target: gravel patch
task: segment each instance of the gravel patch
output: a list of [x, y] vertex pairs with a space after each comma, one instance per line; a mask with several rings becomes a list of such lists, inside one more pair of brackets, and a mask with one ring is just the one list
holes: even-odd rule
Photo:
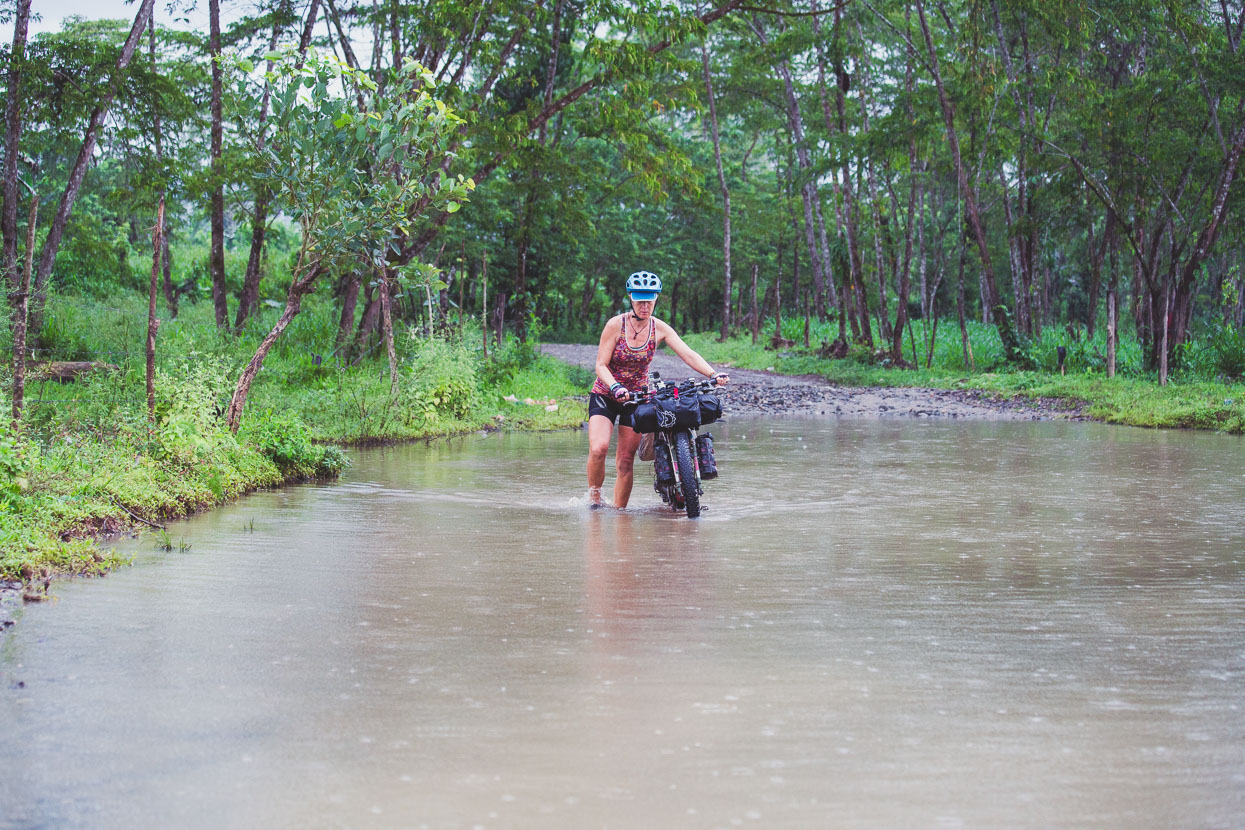
[[[794, 414], [836, 417], [897, 417], [990, 420], [1084, 420], [1083, 413], [1054, 400], [1003, 398], [972, 390], [951, 390], [905, 387], [871, 387], [859, 388], [838, 386], [818, 376], [790, 376], [766, 371], [728, 368], [731, 379], [723, 398], [729, 413], [741, 415]], [[596, 346], [575, 344], [543, 344], [542, 352], [570, 364], [590, 368], [595, 364]], [[659, 350], [651, 367], [668, 380], [697, 376], [681, 359], [666, 350]]]

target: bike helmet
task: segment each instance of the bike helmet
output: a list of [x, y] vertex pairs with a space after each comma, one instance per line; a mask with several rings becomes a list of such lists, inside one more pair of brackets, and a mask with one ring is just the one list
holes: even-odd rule
[[629, 276], [626, 282], [626, 289], [632, 300], [647, 301], [655, 300], [662, 290], [662, 282], [656, 274], [646, 271], [637, 271]]

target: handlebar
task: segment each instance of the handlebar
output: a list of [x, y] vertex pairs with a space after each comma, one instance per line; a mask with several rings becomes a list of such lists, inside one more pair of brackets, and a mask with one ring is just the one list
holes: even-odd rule
[[656, 399], [662, 399], [674, 397], [676, 388], [679, 395], [696, 394], [702, 394], [717, 391], [721, 389], [714, 380], [706, 378], [699, 379], [691, 378], [679, 384], [661, 381], [655, 372], [655, 380], [653, 385], [638, 392], [632, 393], [627, 401], [623, 402], [624, 407], [649, 402]]

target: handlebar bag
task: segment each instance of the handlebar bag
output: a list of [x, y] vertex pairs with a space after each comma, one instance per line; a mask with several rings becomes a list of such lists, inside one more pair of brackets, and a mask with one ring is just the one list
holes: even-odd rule
[[665, 398], [640, 404], [636, 408], [632, 417], [632, 427], [637, 433], [652, 433], [661, 429], [682, 428], [698, 428], [701, 424], [701, 406], [699, 400], [702, 396], [688, 395], [677, 398]]
[[699, 396], [699, 407], [700, 425], [703, 426], [713, 423], [721, 417], [722, 413], [722, 408], [720, 400], [717, 396], [710, 394], [703, 394]]

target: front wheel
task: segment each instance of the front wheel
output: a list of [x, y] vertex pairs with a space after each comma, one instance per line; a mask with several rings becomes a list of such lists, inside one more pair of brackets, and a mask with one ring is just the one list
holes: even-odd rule
[[680, 431], [674, 434], [674, 448], [680, 483], [686, 507], [686, 514], [688, 518], [696, 518], [700, 514], [699, 491], [695, 465], [695, 452], [690, 434], [685, 431]]

